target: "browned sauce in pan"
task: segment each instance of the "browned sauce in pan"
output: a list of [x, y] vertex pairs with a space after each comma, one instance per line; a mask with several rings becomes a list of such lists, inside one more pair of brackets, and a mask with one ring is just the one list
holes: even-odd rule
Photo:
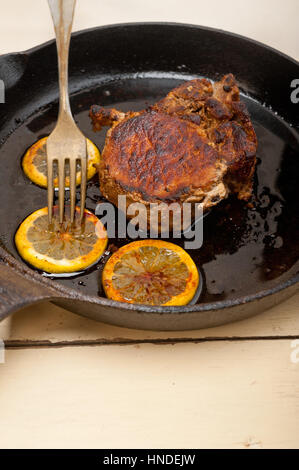
[[[204, 244], [200, 250], [189, 250], [189, 253], [200, 268], [204, 278], [204, 286], [199, 302], [210, 302], [227, 299], [232, 299], [268, 288], [283, 280], [287, 273], [298, 273], [299, 244], [298, 195], [299, 138], [291, 127], [271, 111], [248, 97], [243, 97], [246, 101], [255, 127], [258, 139], [258, 161], [253, 202], [253, 208], [232, 196], [215, 207], [204, 220]], [[57, 102], [47, 108], [40, 111], [19, 126], [0, 149], [1, 178], [3, 182], [0, 186], [1, 201], [0, 210], [0, 240], [9, 252], [19, 259], [14, 243], [14, 234], [19, 224], [32, 212], [47, 205], [47, 191], [30, 182], [23, 173], [21, 166], [21, 160], [27, 148], [40, 138], [49, 134], [53, 128], [57, 117]], [[114, 106], [121, 110], [138, 110], [158, 100], [179, 82], [174, 79], [163, 79], [143, 78], [136, 88], [136, 80], [116, 81], [96, 89], [79, 93], [72, 97], [71, 102], [76, 121], [84, 133], [102, 150], [107, 129], [103, 129], [99, 134], [93, 132], [88, 113], [90, 105], [97, 103], [107, 106]], [[94, 295], [104, 295], [101, 285], [101, 270], [111, 251], [130, 241], [116, 238], [109, 241], [108, 251], [97, 265], [76, 277], [56, 279], [57, 281], [86, 293]], [[96, 176], [88, 185], [86, 206], [93, 211], [101, 199]], [[174, 243], [183, 244], [177, 239], [173, 239]], [[10, 158], [1, 158], [8, 153]]]

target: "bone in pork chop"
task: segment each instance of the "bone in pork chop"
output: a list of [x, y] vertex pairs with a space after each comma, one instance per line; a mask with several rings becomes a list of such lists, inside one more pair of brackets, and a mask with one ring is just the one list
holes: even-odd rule
[[113, 126], [108, 130], [99, 168], [100, 188], [106, 198], [117, 205], [117, 195], [127, 195], [127, 204], [134, 202], [142, 202], [148, 206], [153, 202], [201, 202], [204, 210], [218, 203], [230, 193], [235, 193], [239, 199], [248, 200], [252, 193], [253, 178], [256, 161], [257, 139], [246, 106], [240, 99], [238, 86], [233, 75], [229, 74], [213, 84], [208, 79], [196, 79], [186, 82], [169, 92], [167, 96], [149, 108], [138, 112], [123, 112], [112, 109], [106, 109], [96, 105], [91, 107], [90, 114], [95, 130], [99, 130], [106, 125]]

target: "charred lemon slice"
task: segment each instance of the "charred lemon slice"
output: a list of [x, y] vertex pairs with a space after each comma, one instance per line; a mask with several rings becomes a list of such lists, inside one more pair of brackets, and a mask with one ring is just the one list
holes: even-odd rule
[[[47, 137], [44, 137], [32, 145], [27, 151], [23, 158], [22, 164], [23, 170], [27, 177], [34, 183], [42, 187], [47, 187], [47, 173], [46, 150], [46, 145]], [[87, 138], [87, 152], [88, 156], [87, 167], [87, 180], [91, 179], [95, 174], [97, 170], [94, 165], [99, 164], [100, 160], [100, 153], [96, 146]], [[58, 188], [58, 179], [57, 168], [54, 163], [53, 175], [54, 173], [54, 186]], [[69, 188], [69, 169], [66, 163], [65, 175], [66, 173], [65, 182], [65, 186]], [[81, 173], [80, 168], [78, 165], [76, 177], [76, 183], [78, 186], [81, 182]]]
[[108, 298], [122, 302], [169, 306], [174, 305], [186, 305], [191, 301], [197, 290], [199, 282], [199, 274], [196, 266], [187, 252], [175, 244], [159, 240], [152, 240], [148, 239], [132, 242], [122, 247], [110, 257], [103, 270], [102, 279], [104, 290]]
[[99, 260], [105, 249], [107, 244], [107, 232], [103, 225], [95, 215], [85, 209], [82, 226], [80, 222], [80, 209], [76, 207], [75, 219], [73, 224], [71, 224], [67, 207], [63, 223], [59, 224], [58, 206], [53, 207], [53, 215], [52, 222], [49, 226], [48, 219], [48, 208], [43, 208], [34, 212], [25, 219], [16, 232], [15, 239], [16, 246], [19, 253], [23, 259], [33, 266], [43, 271], [50, 273], [69, 273], [81, 271], [92, 265]]

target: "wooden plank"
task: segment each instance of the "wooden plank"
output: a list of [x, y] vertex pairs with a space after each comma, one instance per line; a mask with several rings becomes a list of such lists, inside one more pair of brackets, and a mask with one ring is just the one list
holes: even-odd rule
[[269, 341], [211, 342], [198, 344], [114, 346], [12, 350], [6, 351], [6, 364], [0, 364], [1, 385], [0, 390], [0, 421], [1, 447], [109, 448], [205, 448], [245, 448], [252, 447], [275, 448], [299, 448], [298, 430], [299, 426], [299, 364], [293, 364], [290, 359], [291, 345], [290, 340], [267, 340]]
[[53, 344], [63, 342], [76, 343], [92, 341], [97, 343], [110, 342], [117, 342], [169, 340], [183, 339], [190, 340], [214, 338], [253, 338], [299, 336], [299, 293], [283, 303], [259, 315], [243, 321], [209, 329], [179, 332], [159, 332], [121, 328], [97, 322], [81, 317], [49, 303], [45, 303], [24, 309], [0, 323], [0, 337], [9, 342], [23, 345], [27, 342], [49, 342]]

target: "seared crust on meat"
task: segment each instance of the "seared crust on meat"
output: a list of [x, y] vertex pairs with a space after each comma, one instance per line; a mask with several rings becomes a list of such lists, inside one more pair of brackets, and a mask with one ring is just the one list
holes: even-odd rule
[[106, 109], [100, 106], [96, 105], [95, 105], [91, 107], [90, 116], [92, 117], [94, 129], [95, 131], [99, 131], [104, 126], [111, 126], [116, 122], [120, 121], [125, 118], [126, 114], [115, 109]]
[[213, 86], [207, 79], [197, 79], [186, 82], [174, 89], [163, 99], [154, 105], [152, 109], [161, 110], [166, 113], [175, 114], [198, 125], [212, 145], [217, 149], [219, 156], [228, 166], [225, 180], [230, 191], [236, 193], [239, 199], [247, 200], [251, 197], [253, 177], [256, 161], [257, 139], [245, 104], [240, 101], [239, 90], [233, 75], [228, 73], [220, 82], [215, 82]]
[[161, 201], [171, 202], [176, 201], [181, 203], [185, 201], [202, 202], [205, 209], [219, 202], [230, 192], [236, 193], [239, 198], [248, 200], [252, 192], [252, 183], [256, 160], [257, 142], [255, 132], [245, 105], [240, 99], [238, 86], [233, 75], [229, 74], [214, 84], [205, 79], [196, 79], [186, 82], [169, 92], [167, 96], [148, 109], [140, 112], [122, 113], [114, 109], [105, 109], [98, 106], [91, 106], [90, 115], [96, 131], [104, 125], [112, 126], [107, 135], [99, 171], [101, 192], [112, 202], [117, 203], [117, 194], [126, 194], [131, 202], [142, 201], [146, 203]]
[[219, 161], [217, 152], [198, 131], [197, 126], [190, 122], [181, 120], [178, 117], [152, 111], [127, 118], [110, 131], [103, 154], [103, 163], [109, 170], [109, 176], [128, 191], [138, 191], [147, 200], [154, 198], [164, 200], [185, 199], [193, 188], [197, 188], [204, 193], [210, 190], [216, 183], [222, 179], [226, 167]]

